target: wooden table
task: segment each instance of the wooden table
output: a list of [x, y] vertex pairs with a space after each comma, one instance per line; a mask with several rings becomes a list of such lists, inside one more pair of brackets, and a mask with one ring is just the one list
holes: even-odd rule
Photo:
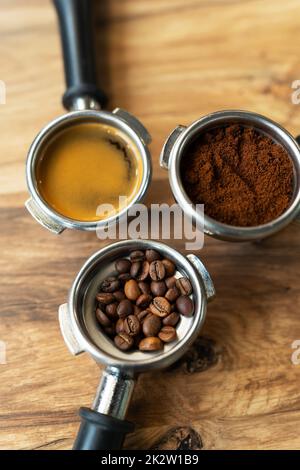
[[[77, 410], [80, 405], [90, 406], [99, 377], [99, 369], [87, 355], [72, 358], [63, 342], [57, 320], [57, 306], [65, 301], [70, 284], [84, 260], [103, 245], [94, 234], [68, 231], [56, 237], [38, 225], [23, 208], [27, 195], [24, 173], [26, 152], [37, 131], [47, 122], [62, 112], [60, 101], [64, 86], [60, 46], [55, 15], [51, 3], [38, 0], [2, 0], [0, 7], [0, 36], [1, 78], [7, 86], [7, 103], [0, 106], [1, 138], [0, 142], [1, 294], [0, 339], [7, 345], [7, 364], [0, 367], [0, 449], [67, 449], [71, 447], [78, 424]], [[140, 376], [128, 418], [137, 422], [136, 431], [126, 440], [126, 448], [148, 448], [259, 449], [300, 448], [300, 367], [291, 363], [292, 341], [300, 339], [299, 242], [300, 225], [294, 224], [279, 236], [257, 244], [230, 244], [207, 238], [200, 254], [212, 274], [218, 295], [209, 308], [207, 320], [201, 336], [188, 357], [170, 371]], [[300, 78], [300, 6], [297, 0], [210, 1], [154, 0], [112, 0], [104, 3], [103, 18], [97, 18], [99, 56], [105, 54], [105, 68], [102, 72], [102, 80], [111, 99], [110, 107], [119, 106], [129, 110], [143, 121], [153, 136], [152, 152], [155, 174], [147, 202], [172, 202], [166, 173], [158, 167], [158, 156], [166, 135], [179, 123], [186, 124], [211, 111], [227, 108], [243, 108], [262, 113], [275, 119], [293, 133], [300, 132], [300, 108], [291, 103], [291, 82]], [[183, 243], [171, 243], [183, 251]]]

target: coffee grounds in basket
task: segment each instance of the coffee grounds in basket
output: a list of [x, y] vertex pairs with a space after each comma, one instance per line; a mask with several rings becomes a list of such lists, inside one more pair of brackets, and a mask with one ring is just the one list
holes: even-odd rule
[[290, 203], [293, 192], [293, 164], [286, 150], [263, 133], [253, 128], [235, 124], [213, 129], [195, 139], [187, 149], [181, 165], [181, 174], [184, 187], [187, 194], [193, 203], [204, 204], [204, 213], [220, 222], [235, 226], [248, 227], [264, 224], [277, 218], [286, 210]]

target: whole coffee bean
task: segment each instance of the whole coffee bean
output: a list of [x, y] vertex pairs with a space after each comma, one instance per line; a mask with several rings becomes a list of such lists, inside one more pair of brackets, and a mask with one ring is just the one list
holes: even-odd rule
[[131, 267], [130, 274], [132, 278], [136, 278], [139, 274], [142, 269], [142, 261], [136, 261], [132, 263]]
[[120, 259], [115, 262], [115, 267], [118, 272], [118, 273], [123, 274], [123, 273], [127, 273], [130, 271], [131, 265], [131, 261], [127, 259]]
[[136, 303], [136, 305], [139, 307], [144, 308], [148, 307], [150, 303], [152, 300], [152, 296], [147, 294], [142, 294], [137, 298]]
[[136, 315], [140, 323], [143, 324], [144, 321], [147, 317], [152, 316], [152, 313], [147, 310], [143, 310], [136, 314]]
[[176, 312], [171, 312], [167, 317], [163, 318], [163, 325], [171, 326], [175, 326], [178, 322], [180, 318], [180, 315]]
[[135, 315], [130, 315], [124, 319], [124, 330], [127, 334], [131, 336], [135, 336], [139, 334], [140, 330], [140, 323], [138, 319]]
[[151, 291], [150, 286], [147, 282], [143, 281], [139, 281], [138, 284], [138, 285], [140, 289], [143, 294], [149, 294], [147, 295], [151, 294]]
[[132, 262], [141, 261], [143, 261], [145, 259], [145, 255], [143, 251], [139, 250], [137, 250], [130, 253], [130, 258]]
[[96, 317], [98, 321], [102, 326], [106, 327], [111, 326], [111, 321], [108, 317], [103, 311], [98, 308], [96, 310]]
[[119, 275], [118, 278], [122, 285], [124, 285], [128, 280], [132, 279], [132, 277], [130, 273], [123, 273]]
[[177, 279], [173, 276], [169, 277], [168, 276], [165, 280], [165, 282], [167, 286], [168, 290], [169, 289], [175, 286], [176, 284]]
[[101, 291], [107, 293], [112, 293], [118, 290], [120, 285], [120, 284], [119, 280], [114, 277], [110, 277], [112, 278], [108, 278], [103, 281], [100, 286]]
[[190, 297], [183, 295], [181, 295], [176, 301], [176, 305], [178, 312], [185, 316], [192, 316], [194, 312], [194, 306], [193, 302]]
[[111, 303], [106, 306], [105, 312], [109, 317], [113, 319], [117, 319], [118, 318], [117, 311], [117, 303]]
[[140, 270], [136, 276], [136, 279], [139, 281], [144, 281], [148, 278], [149, 272], [149, 262], [147, 261], [143, 261]]
[[170, 260], [168, 259], [163, 259], [162, 262], [165, 268], [165, 275], [168, 277], [173, 276], [175, 272], [176, 268], [175, 264]]
[[180, 293], [178, 289], [175, 286], [167, 290], [166, 295], [165, 293], [165, 298], [171, 303], [175, 302], [178, 297], [179, 297]]
[[115, 336], [114, 341], [115, 345], [121, 350], [125, 351], [130, 349], [133, 346], [134, 342], [133, 338], [126, 333], [124, 332], [122, 332]]
[[141, 295], [141, 293], [140, 289], [136, 280], [132, 279], [133, 280], [130, 280], [125, 283], [124, 290], [126, 297], [131, 300], [134, 301]]
[[114, 336], [116, 332], [115, 326], [113, 323], [112, 325], [108, 327], [104, 327], [104, 332], [109, 336]]
[[165, 343], [169, 343], [175, 340], [177, 336], [177, 334], [175, 328], [172, 326], [163, 326], [163, 327], [158, 334], [158, 337]]
[[152, 302], [150, 306], [150, 309], [152, 313], [158, 316], [163, 318], [167, 316], [170, 312], [171, 310], [171, 306], [167, 299], [163, 297], [155, 297]]
[[147, 352], [148, 351], [157, 351], [163, 349], [163, 344], [161, 340], [157, 337], [146, 337], [139, 342], [139, 350]]
[[101, 303], [107, 305], [115, 301], [113, 294], [109, 293], [101, 293], [101, 292], [96, 295], [96, 300]]
[[157, 260], [157, 261], [153, 261], [150, 265], [150, 271], [149, 269], [151, 279], [154, 281], [159, 281], [165, 278], [165, 267], [161, 260]]
[[121, 318], [120, 317], [116, 323], [115, 329], [117, 334], [118, 334], [124, 331], [124, 320]]
[[161, 281], [152, 281], [150, 287], [151, 287], [151, 291], [154, 296], [164, 296], [167, 290], [167, 287], [164, 281], [163, 280]]
[[161, 259], [161, 255], [155, 250], [151, 249], [147, 249], [145, 253], [146, 259], [149, 263], [153, 262], [154, 261], [159, 260]]
[[151, 315], [146, 317], [143, 322], [142, 327], [143, 332], [146, 337], [157, 336], [162, 326], [161, 321], [159, 317], [155, 315]]
[[133, 313], [133, 306], [129, 299], [123, 299], [119, 304], [117, 308], [117, 313], [120, 318], [124, 318]]
[[123, 291], [117, 291], [113, 293], [113, 295], [116, 301], [119, 302], [124, 299], [125, 299], [125, 295]]
[[177, 279], [176, 284], [177, 289], [180, 291], [181, 295], [190, 295], [192, 292], [192, 286], [188, 278], [184, 277], [180, 277], [182, 278]]

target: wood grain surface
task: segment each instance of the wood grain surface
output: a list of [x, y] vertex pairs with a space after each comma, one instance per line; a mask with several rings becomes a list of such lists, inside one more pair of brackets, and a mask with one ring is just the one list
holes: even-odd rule
[[[64, 87], [61, 53], [55, 15], [50, 1], [30, 0], [1, 0], [0, 5], [0, 79], [5, 82], [7, 90], [6, 105], [0, 105], [0, 209], [1, 225], [0, 288], [1, 304], [0, 339], [7, 345], [7, 364], [0, 365], [0, 449], [67, 449], [71, 447], [78, 425], [77, 408], [82, 405], [90, 406], [101, 372], [89, 356], [83, 355], [75, 358], [70, 355], [61, 337], [57, 319], [58, 305], [65, 302], [71, 282], [85, 259], [103, 245], [94, 234], [68, 231], [56, 237], [38, 225], [23, 208], [27, 195], [24, 173], [26, 153], [32, 140], [40, 128], [63, 111], [60, 102]], [[206, 324], [199, 339], [186, 357], [170, 370], [140, 376], [128, 416], [137, 423], [136, 431], [126, 439], [125, 448], [270, 449], [300, 448], [300, 367], [291, 363], [292, 342], [300, 337], [299, 242], [300, 226], [295, 223], [277, 237], [255, 244], [231, 244], [206, 238], [204, 249], [199, 253], [212, 275], [217, 291], [217, 298], [209, 307]], [[101, 80], [110, 96], [110, 109], [119, 106], [129, 110], [143, 121], [153, 136], [152, 150], [154, 177], [147, 201], [172, 202], [166, 174], [158, 165], [158, 158], [164, 139], [177, 124], [187, 124], [210, 111], [233, 108], [248, 109], [270, 116], [295, 134], [300, 133], [300, 108], [291, 103], [291, 82], [300, 78], [300, 6], [298, 0], [121, 0], [106, 1], [95, 19], [97, 26], [98, 59], [101, 64]], [[183, 243], [178, 242], [171, 244], [184, 252]]]

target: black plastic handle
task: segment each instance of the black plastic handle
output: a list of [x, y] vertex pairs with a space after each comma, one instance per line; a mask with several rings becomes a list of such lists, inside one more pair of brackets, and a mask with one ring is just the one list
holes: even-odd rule
[[63, 104], [66, 109], [71, 109], [76, 98], [85, 96], [89, 96], [95, 100], [103, 107], [106, 102], [106, 97], [105, 93], [97, 88], [95, 59], [93, 35], [92, 14], [92, 6], [93, 0], [53, 0], [58, 15], [64, 59], [65, 77], [67, 89], [63, 97]]
[[79, 414], [81, 418], [81, 424], [72, 450], [121, 450], [126, 434], [132, 432], [134, 428], [133, 423], [115, 418], [84, 407], [79, 409]]

